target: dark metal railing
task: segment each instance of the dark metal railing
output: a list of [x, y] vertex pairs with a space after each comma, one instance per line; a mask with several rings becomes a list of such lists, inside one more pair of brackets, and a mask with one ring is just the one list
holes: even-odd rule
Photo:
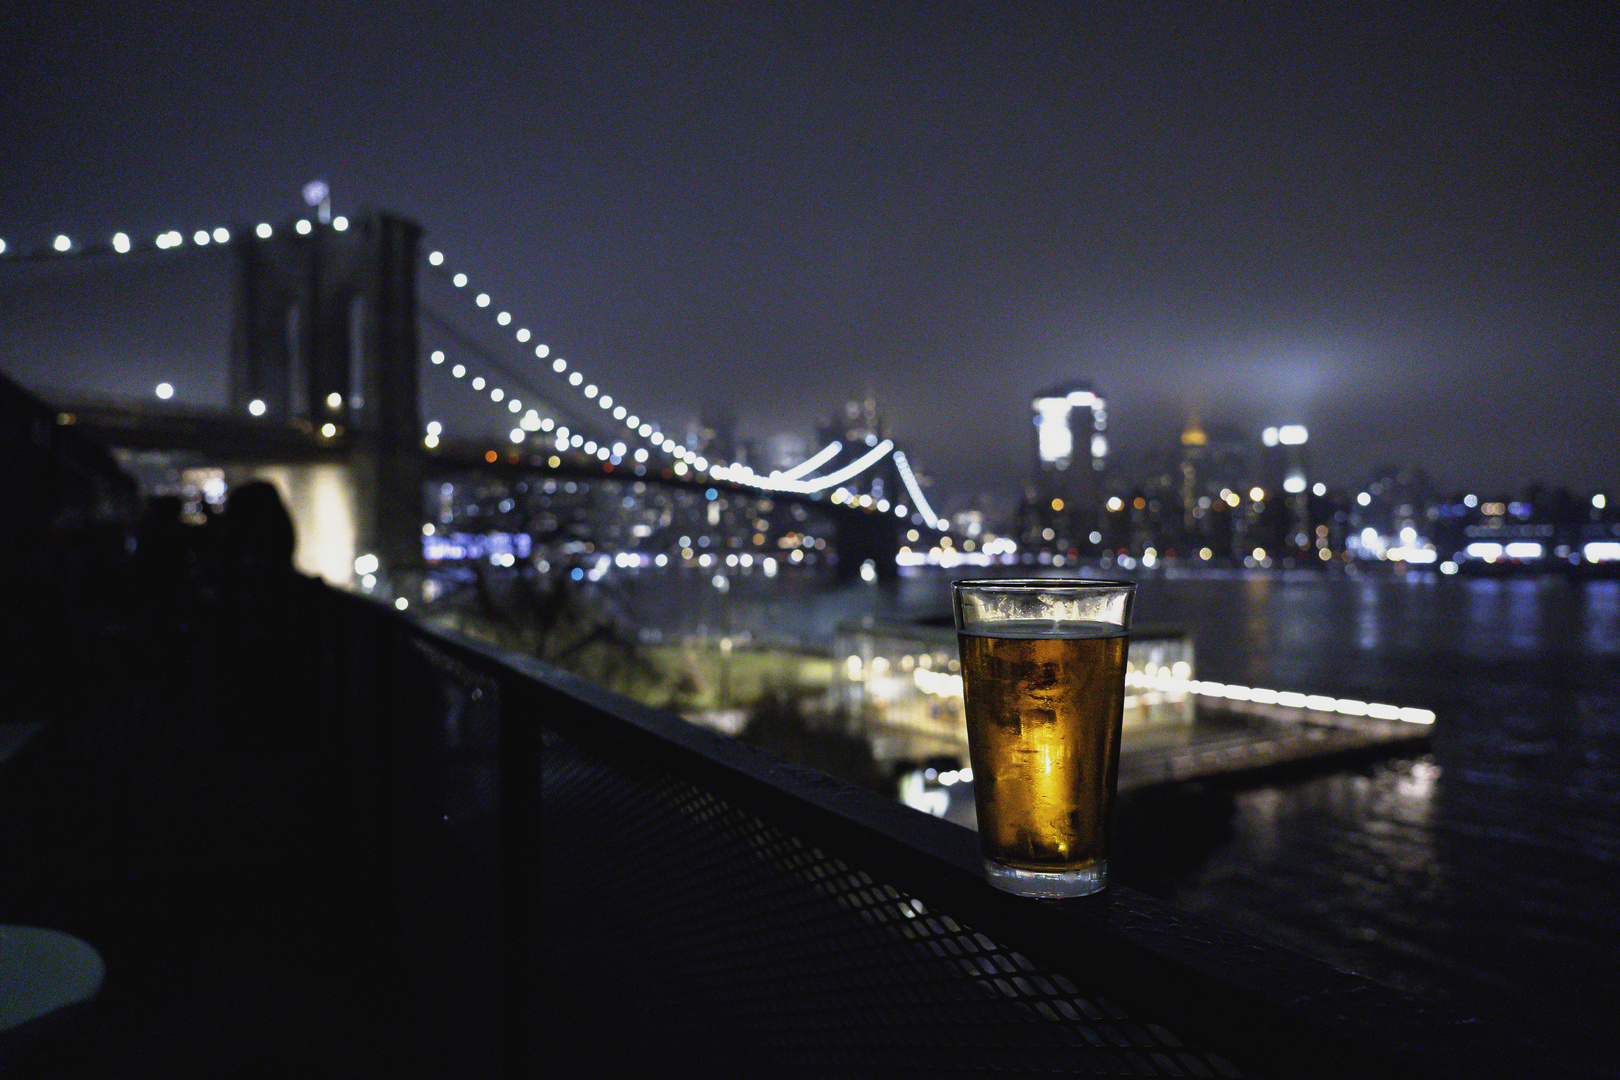
[[[561, 671], [440, 631], [359, 598], [330, 592], [350, 703], [367, 721], [394, 791], [430, 801], [405, 814], [427, 829], [448, 802], [487, 809], [492, 871], [499, 873], [505, 1053], [519, 1072], [563, 1056], [588, 1068], [736, 1075], [917, 1075], [985, 1070], [1024, 1074], [1097, 1071], [1139, 1075], [1386, 1076], [1497, 1075], [1539, 1052], [1515, 1031], [1456, 1015], [1118, 887], [1085, 901], [1031, 901], [1002, 894], [983, 882], [973, 833], [625, 700]], [[486, 771], [465, 768], [481, 754]]]

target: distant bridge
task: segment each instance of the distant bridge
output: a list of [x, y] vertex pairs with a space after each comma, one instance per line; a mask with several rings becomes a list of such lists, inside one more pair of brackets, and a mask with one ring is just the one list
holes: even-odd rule
[[[298, 470], [339, 468], [347, 479], [353, 551], [375, 554], [382, 565], [404, 571], [421, 566], [422, 486], [429, 477], [457, 472], [548, 473], [580, 479], [621, 478], [813, 505], [834, 522], [841, 572], [850, 573], [869, 560], [885, 578], [894, 574], [899, 529], [948, 529], [931, 507], [904, 450], [888, 439], [834, 440], [791, 469], [763, 474], [742, 463], [713, 461], [670, 437], [561, 356], [436, 249], [421, 253], [421, 229], [398, 216], [381, 213], [359, 218], [164, 233], [144, 242], [120, 232], [105, 242], [86, 244], [64, 235], [33, 251], [0, 250], [6, 262], [122, 257], [139, 251], [227, 245], [235, 260], [234, 312], [226, 411], [202, 411], [170, 405], [58, 398], [58, 419], [105, 443], [136, 450], [182, 450], [219, 463]], [[423, 376], [462, 384], [511, 428], [506, 442], [497, 445], [423, 425], [418, 398]], [[418, 299], [418, 275], [435, 273], [510, 339], [510, 357], [483, 345], [454, 318], [424, 307]], [[425, 319], [449, 347], [422, 355], [420, 322]], [[306, 528], [320, 526], [293, 491], [291, 508]], [[322, 571], [341, 581], [349, 576], [339, 551]]]

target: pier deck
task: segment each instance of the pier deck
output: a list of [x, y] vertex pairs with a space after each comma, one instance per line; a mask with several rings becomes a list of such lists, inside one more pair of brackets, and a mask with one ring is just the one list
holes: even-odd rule
[[1345, 758], [1422, 752], [1429, 744], [1431, 727], [1402, 721], [1343, 716], [1315, 710], [1253, 705], [1241, 710], [1200, 704], [1193, 725], [1139, 731], [1122, 747], [1119, 782], [1123, 791], [1159, 783], [1268, 771], [1280, 767], [1326, 766]]

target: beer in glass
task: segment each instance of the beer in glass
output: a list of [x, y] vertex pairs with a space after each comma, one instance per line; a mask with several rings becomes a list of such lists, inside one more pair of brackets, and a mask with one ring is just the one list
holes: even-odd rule
[[1116, 787], [1129, 621], [1135, 585], [1127, 582], [1037, 579], [960, 581], [953, 589], [979, 833], [990, 883], [1023, 896], [1070, 897], [1097, 892], [1106, 885], [1107, 851]]

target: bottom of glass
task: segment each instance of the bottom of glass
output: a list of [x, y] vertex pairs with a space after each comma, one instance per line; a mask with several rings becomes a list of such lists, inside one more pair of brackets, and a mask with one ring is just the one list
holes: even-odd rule
[[1107, 883], [1107, 864], [1105, 859], [1081, 869], [1057, 871], [1034, 871], [1012, 867], [985, 859], [986, 879], [995, 887], [1018, 895], [1046, 898], [1069, 898], [1090, 895], [1103, 890]]

